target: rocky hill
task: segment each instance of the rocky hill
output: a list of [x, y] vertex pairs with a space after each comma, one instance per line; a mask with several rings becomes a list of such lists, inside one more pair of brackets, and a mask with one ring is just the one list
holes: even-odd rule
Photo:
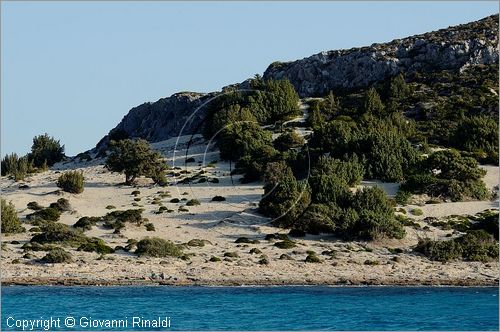
[[[276, 62], [270, 65], [263, 75], [264, 79], [289, 79], [301, 97], [322, 96], [332, 90], [336, 92], [363, 88], [384, 80], [399, 73], [432, 72], [447, 69], [459, 72], [468, 67], [481, 64], [497, 64], [499, 59], [498, 46], [498, 15], [493, 15], [478, 21], [449, 28], [366, 47], [322, 52], [307, 58], [291, 62]], [[125, 131], [129, 136], [144, 138], [152, 142], [164, 140], [178, 135], [182, 129], [183, 135], [199, 132], [204, 116], [203, 108], [190, 119], [191, 114], [202, 104], [219, 93], [205, 94], [186, 92], [176, 94], [153, 103], [146, 103], [132, 109], [115, 128]], [[105, 146], [108, 140], [108, 135], [98, 143], [97, 148]], [[246, 82], [230, 86], [243, 88], [247, 87]]]

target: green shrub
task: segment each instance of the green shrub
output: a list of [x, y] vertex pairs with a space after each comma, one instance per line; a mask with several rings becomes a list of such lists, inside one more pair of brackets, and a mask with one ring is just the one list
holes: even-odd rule
[[90, 252], [95, 252], [101, 254], [109, 254], [114, 252], [114, 249], [106, 245], [106, 244], [102, 239], [96, 238], [88, 238], [84, 243], [79, 246], [77, 250], [81, 251]]
[[222, 196], [216, 195], [218, 196], [214, 196], [211, 200], [212, 201], [218, 202], [222, 201], [226, 201], [226, 198]]
[[237, 258], [239, 257], [237, 253], [235, 252], [225, 252], [223, 255], [224, 257]]
[[79, 228], [83, 230], [84, 231], [91, 230], [93, 225], [94, 226], [95, 226], [97, 222], [103, 221], [103, 218], [101, 217], [86, 217], [86, 216], [81, 218], [72, 226], [75, 228]]
[[462, 246], [454, 240], [442, 241], [435, 241], [428, 239], [421, 239], [418, 243], [414, 250], [415, 251], [421, 253], [427, 257], [431, 260], [446, 262], [452, 260], [458, 259], [462, 254]]
[[191, 239], [187, 244], [188, 246], [199, 247], [204, 247], [205, 245], [206, 240], [198, 239]]
[[68, 263], [72, 262], [72, 257], [70, 253], [61, 248], [57, 248], [49, 251], [42, 259], [43, 262], [48, 263]]
[[380, 262], [377, 260], [365, 260], [364, 263], [364, 265], [369, 265], [371, 266], [380, 265]]
[[415, 216], [421, 216], [423, 215], [423, 211], [421, 209], [417, 208], [414, 208], [410, 210], [411, 214], [413, 214]]
[[84, 191], [84, 180], [83, 173], [79, 171], [68, 171], [59, 176], [56, 184], [65, 191], [71, 193], [78, 194]]
[[116, 206], [112, 205], [108, 205], [107, 204], [106, 209], [113, 210], [111, 209], [116, 209]]
[[248, 238], [244, 237], [240, 237], [235, 240], [235, 243], [242, 243], [253, 244], [257, 244], [261, 242], [258, 240], [252, 240]]
[[52, 208], [56, 209], [61, 212], [70, 211], [71, 211], [71, 206], [68, 199], [64, 198], [61, 198], [56, 201], [58, 202], [51, 203], [48, 208]]
[[31, 242], [35, 242], [43, 244], [46, 243], [63, 243], [68, 244], [74, 246], [78, 246], [86, 241], [86, 238], [81, 231], [76, 230], [71, 228], [64, 224], [58, 223], [49, 223], [41, 227], [42, 233], [37, 234], [32, 237]]
[[259, 249], [257, 248], [253, 248], [248, 252], [251, 254], [260, 254], [263, 252]]
[[274, 140], [273, 144], [276, 149], [280, 151], [286, 151], [292, 148], [297, 148], [305, 144], [305, 142], [304, 138], [296, 133], [295, 130], [290, 130], [282, 134], [277, 138]]
[[213, 256], [208, 260], [211, 262], [220, 262], [221, 260], [219, 257]]
[[261, 265], [266, 265], [270, 264], [270, 262], [267, 256], [263, 255], [262, 255], [257, 263]]
[[178, 257], [182, 256], [182, 251], [180, 247], [171, 242], [160, 238], [155, 237], [153, 238], [146, 238], [142, 240], [137, 243], [137, 248], [135, 252], [139, 256], [162, 257], [172, 256], [173, 257]]
[[412, 195], [411, 193], [403, 190], [398, 190], [398, 191], [394, 197], [396, 202], [401, 205], [407, 205]]
[[43, 206], [39, 205], [40, 204], [35, 201], [34, 201], [27, 203], [27, 208], [32, 210], [37, 211], [43, 209]]
[[52, 208], [49, 207], [42, 210], [36, 211], [33, 213], [29, 214], [26, 216], [28, 220], [35, 221], [39, 220], [52, 221], [58, 221], [60, 217], [61, 213], [58, 209]]
[[136, 196], [140, 195], [141, 192], [138, 190], [134, 190], [131, 194], [131, 195]]
[[199, 200], [195, 199], [192, 199], [186, 202], [187, 207], [188, 206], [194, 206], [199, 205], [201, 204]]
[[315, 254], [317, 253], [308, 253], [307, 258], [306, 256], [305, 262], [310, 263], [320, 263], [323, 261]]
[[156, 230], [154, 224], [152, 223], [149, 223], [145, 224], [145, 227], [147, 231], [154, 231]]
[[178, 211], [181, 212], [189, 212], [189, 210], [183, 206], [182, 206], [178, 208]]
[[22, 226], [17, 214], [15, 207], [11, 202], [7, 203], [6, 199], [1, 198], [1, 233], [20, 233], [25, 231], [25, 228]]
[[173, 198], [169, 201], [172, 203], [179, 203], [180, 201], [180, 199], [178, 198]]
[[273, 245], [281, 249], [290, 249], [296, 247], [296, 243], [290, 240], [286, 240], [284, 241], [277, 242]]

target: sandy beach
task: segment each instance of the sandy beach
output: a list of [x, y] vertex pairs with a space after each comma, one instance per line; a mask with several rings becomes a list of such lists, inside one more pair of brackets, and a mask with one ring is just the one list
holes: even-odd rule
[[[14, 204], [22, 221], [31, 211], [25, 207], [34, 200], [44, 207], [62, 197], [69, 199], [73, 211], [61, 214], [60, 223], [72, 225], [82, 216], [102, 216], [109, 212], [108, 205], [116, 206], [116, 210], [144, 208], [143, 217], [155, 226], [155, 231], [147, 231], [144, 227], [128, 223], [120, 235], [96, 225], [84, 234], [90, 237], [102, 238], [110, 247], [125, 246], [128, 239], [140, 240], [148, 236], [160, 237], [183, 245], [193, 239], [204, 240], [204, 247], [185, 246], [184, 252], [192, 255], [190, 259], [137, 257], [134, 253], [120, 250], [106, 256], [64, 248], [73, 254], [73, 262], [65, 264], [43, 264], [37, 260], [45, 255], [44, 251], [33, 252], [33, 259], [23, 258], [22, 245], [30, 240], [33, 235], [29, 232], [2, 237], [1, 280], [3, 284], [125, 285], [130, 284], [207, 285], [498, 285], [499, 262], [486, 263], [457, 261], [446, 263], [434, 262], [412, 252], [419, 239], [425, 237], [440, 239], [451, 233], [429, 225], [423, 218], [456, 215], [472, 215], [487, 209], [498, 208], [498, 201], [462, 202], [406, 206], [406, 211], [418, 207], [425, 213], [418, 217], [410, 215], [422, 228], [406, 227], [406, 237], [401, 240], [380, 240], [373, 242], [346, 242], [327, 235], [309, 235], [303, 238], [292, 238], [298, 245], [291, 249], [276, 248], [273, 240], [264, 240], [267, 234], [289, 232], [272, 226], [269, 219], [258, 214], [257, 206], [263, 192], [262, 183], [240, 184], [237, 176], [230, 176], [231, 164], [218, 161], [206, 168], [207, 164], [218, 159], [218, 151], [212, 151], [199, 141], [186, 151], [188, 137], [181, 137], [174, 154], [176, 139], [153, 144], [155, 148], [163, 153], [171, 166], [177, 166], [188, 173], [176, 178], [170, 177], [170, 187], [160, 187], [141, 177], [135, 186], [123, 186], [124, 176], [104, 169], [101, 161], [60, 163], [47, 172], [30, 176], [25, 183], [30, 187], [22, 190], [13, 180], [2, 177], [1, 188], [3, 197]], [[76, 195], [59, 191], [54, 182], [64, 169], [81, 169], [85, 177], [85, 191]], [[218, 183], [179, 184], [175, 182], [202, 170], [211, 178], [218, 178]], [[483, 166], [488, 171], [484, 181], [490, 189], [498, 185], [498, 166]], [[188, 212], [177, 211], [186, 202], [170, 203], [171, 198], [199, 199], [201, 205], [188, 207]], [[397, 184], [365, 182], [361, 185], [379, 185], [390, 195], [395, 195]], [[307, 250], [316, 252], [321, 259], [320, 263], [306, 263]], [[174, 212], [157, 214], [159, 204], [153, 203], [154, 198], [160, 198], [162, 204]], [[259, 241], [254, 244], [234, 243], [240, 236]], [[210, 201], [216, 195], [225, 197], [227, 201], [217, 202]], [[186, 156], [195, 158], [196, 162], [184, 164]], [[269, 264], [258, 264], [264, 254]], [[220, 257], [221, 261], [210, 262], [212, 256]], [[130, 194], [135, 190], [141, 191], [137, 197]], [[260, 253], [249, 253], [255, 247]], [[395, 254], [393, 248], [398, 248], [400, 253]], [[26, 223], [28, 231], [32, 226]]]

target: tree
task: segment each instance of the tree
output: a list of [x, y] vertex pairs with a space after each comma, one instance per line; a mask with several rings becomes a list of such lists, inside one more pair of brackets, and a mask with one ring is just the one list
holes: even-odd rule
[[295, 130], [289, 130], [282, 134], [277, 138], [275, 139], [273, 143], [276, 149], [283, 152], [293, 148], [297, 148], [305, 144], [305, 141], [303, 137], [297, 134]]
[[489, 160], [498, 162], [498, 145], [499, 147], [498, 135], [499, 129], [497, 120], [486, 116], [478, 116], [474, 117], [466, 117], [460, 122], [452, 138], [452, 142], [458, 149], [474, 152], [480, 155], [490, 156]]
[[62, 147], [59, 141], [45, 133], [44, 135], [40, 135], [33, 138], [33, 144], [31, 148], [31, 152], [29, 155], [29, 159], [33, 161], [35, 167], [39, 167], [43, 166], [45, 162], [49, 166], [51, 166], [57, 162], [61, 161], [64, 157], [64, 144]]
[[368, 113], [372, 114], [376, 116], [380, 116], [384, 115], [384, 106], [377, 91], [374, 87], [372, 87], [365, 93], [364, 110], [367, 114]]
[[406, 98], [410, 92], [410, 88], [407, 84], [404, 78], [403, 74], [400, 73], [392, 78], [390, 83], [389, 96], [389, 104], [388, 108], [390, 112], [396, 112], [398, 106], [402, 99]]
[[153, 151], [147, 141], [141, 139], [135, 140], [125, 139], [123, 140], [110, 142], [111, 152], [106, 161], [107, 168], [112, 171], [124, 173], [126, 178], [125, 183], [129, 185], [133, 183], [138, 176], [144, 176], [152, 178], [157, 178], [167, 167], [160, 153]]
[[290, 168], [282, 161], [279, 162], [269, 163], [264, 177], [265, 181], [264, 194], [259, 204], [260, 211], [265, 215], [276, 219], [274, 224], [284, 227], [289, 227], [293, 225], [295, 221], [304, 211], [310, 203], [310, 192], [306, 183], [299, 183], [294, 176]]
[[1, 198], [1, 233], [18, 233], [26, 231], [22, 226], [17, 214], [15, 207], [11, 202], [7, 203], [6, 199]]
[[362, 165], [358, 162], [357, 158], [353, 158], [348, 161], [344, 161], [325, 156], [321, 156], [313, 169], [312, 174], [313, 176], [320, 175], [325, 175], [337, 177], [345, 181], [348, 186], [354, 186], [360, 183], [363, 177], [364, 173], [364, 169]]
[[340, 112], [340, 104], [339, 100], [335, 96], [331, 90], [324, 100], [324, 110], [328, 117], [332, 118], [331, 117]]

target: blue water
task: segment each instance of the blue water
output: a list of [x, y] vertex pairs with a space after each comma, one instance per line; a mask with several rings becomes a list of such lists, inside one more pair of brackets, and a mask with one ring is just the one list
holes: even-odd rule
[[[127, 330], [138, 329], [132, 327], [132, 316], [143, 317], [150, 320], [169, 317], [170, 330], [499, 330], [498, 288], [488, 287], [481, 288], [413, 287], [173, 287], [72, 287], [12, 286], [1, 288], [2, 330], [20, 330], [20, 328], [8, 328], [17, 320], [22, 325], [22, 320], [47, 318], [60, 319], [59, 330], [99, 330], [104, 328], [92, 328], [79, 325], [83, 317], [83, 323], [93, 320], [113, 319], [127, 321]], [[74, 317], [76, 326], [72, 329], [68, 329], [64, 324], [64, 319], [69, 316]], [[157, 330], [151, 327], [144, 330]], [[115, 327], [107, 330], [120, 330]]]

